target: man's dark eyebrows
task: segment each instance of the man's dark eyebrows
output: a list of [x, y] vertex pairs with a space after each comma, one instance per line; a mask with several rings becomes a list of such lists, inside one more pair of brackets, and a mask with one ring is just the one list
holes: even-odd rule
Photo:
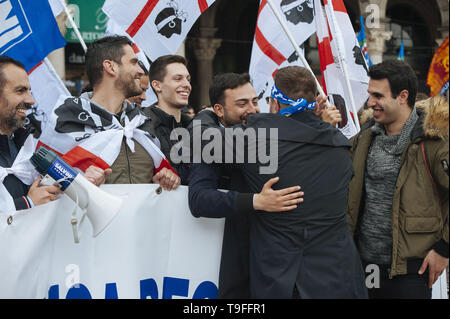
[[381, 97], [385, 96], [381, 93], [376, 91], [369, 91], [368, 93], [375, 96]]
[[14, 87], [14, 91], [16, 91], [29, 90], [30, 88], [31, 87], [24, 85], [20, 84]]

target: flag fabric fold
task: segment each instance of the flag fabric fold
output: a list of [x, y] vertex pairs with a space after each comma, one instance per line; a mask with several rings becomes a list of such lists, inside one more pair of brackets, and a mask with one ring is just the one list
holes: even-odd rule
[[53, 109], [57, 106], [61, 105], [63, 101], [71, 95], [48, 59], [46, 58], [34, 68], [28, 72], [30, 84], [32, 91], [32, 93], [35, 103], [32, 107], [31, 112], [34, 115], [35, 119], [41, 123], [41, 130], [44, 130], [48, 122], [48, 119]]
[[213, 0], [134, 0], [130, 6], [130, 1], [114, 0], [106, 0], [103, 6], [103, 10], [108, 16], [112, 20], [133, 39], [133, 40], [147, 55], [153, 61], [160, 56], [168, 54], [173, 54], [179, 49], [187, 34], [200, 15], [210, 6], [216, 1]]
[[[367, 89], [369, 80], [367, 67], [366, 63], [344, 4], [342, 0], [324, 0], [324, 8], [321, 4], [321, 0], [315, 0], [314, 4], [316, 17], [318, 45], [322, 76], [323, 86], [330, 100], [339, 110], [343, 119], [338, 128], [349, 138], [353, 136], [357, 133], [358, 129], [355, 123], [358, 119], [356, 113], [361, 108], [368, 97]], [[352, 97], [354, 102], [356, 111], [352, 113]], [[346, 79], [346, 74], [348, 77], [348, 83]]]
[[366, 62], [366, 65], [369, 67], [373, 65], [373, 63], [368, 52], [366, 35], [365, 30], [364, 18], [361, 14], [360, 18], [360, 22], [361, 26], [360, 32], [357, 35], [357, 39], [364, 58]]
[[2, 23], [0, 26], [0, 55], [5, 55], [20, 61], [25, 65], [27, 72], [29, 71], [44, 59], [48, 54], [54, 50], [64, 46], [66, 44], [59, 30], [48, 0], [35, 0], [31, 1], [15, 0], [6, 1], [0, 2], [0, 12]]
[[448, 89], [449, 73], [449, 37], [447, 37], [440, 46], [435, 53], [429, 68], [426, 85], [430, 87], [430, 92], [432, 96], [441, 93], [441, 94], [445, 93]]
[[403, 61], [405, 61], [404, 46], [404, 42], [405, 41], [401, 40], [401, 44], [400, 49], [398, 55], [398, 60]]
[[[297, 53], [266, 0], [262, 0], [259, 7], [257, 22], [253, 43], [249, 72], [255, 89], [259, 99], [269, 97], [273, 83], [273, 78], [278, 69], [290, 65], [303, 65]], [[275, 6], [279, 9], [281, 16], [285, 18], [287, 26], [294, 36], [296, 42], [302, 50], [303, 43], [317, 30], [314, 21], [314, 13], [312, 0], [272, 0]], [[261, 112], [268, 112], [268, 105], [265, 103], [260, 103]]]

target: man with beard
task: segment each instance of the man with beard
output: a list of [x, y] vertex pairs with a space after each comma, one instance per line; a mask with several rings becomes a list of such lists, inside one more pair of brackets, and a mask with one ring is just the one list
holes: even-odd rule
[[138, 63], [144, 73], [141, 77], [140, 80], [140, 86], [142, 90], [142, 93], [136, 96], [131, 97], [127, 99], [128, 102], [137, 104], [138, 106], [142, 107], [142, 103], [147, 99], [146, 93], [149, 88], [149, 73], [142, 61], [139, 61]]
[[[120, 145], [107, 145], [108, 149], [117, 148], [118, 153], [109, 168], [100, 160], [81, 159], [80, 163], [93, 163], [89, 168], [89, 176], [97, 185], [103, 182], [117, 184], [157, 183], [167, 190], [175, 189], [179, 184], [180, 179], [170, 166], [162, 167], [155, 167], [158, 159], [155, 155], [159, 150], [154, 149], [156, 143], [150, 140], [154, 137], [150, 118], [144, 116], [137, 105], [129, 103], [125, 99], [142, 94], [140, 79], [144, 73], [138, 63], [138, 59], [132, 48], [132, 42], [125, 36], [109, 36], [91, 43], [86, 54], [86, 70], [89, 81], [93, 88], [93, 92], [85, 92], [78, 98], [69, 98], [53, 112], [57, 115], [55, 127], [56, 134], [63, 133], [58, 139], [66, 138], [67, 143], [75, 142], [74, 146], [86, 139], [98, 139], [98, 134], [111, 129], [121, 129], [125, 132]], [[79, 168], [83, 169], [89, 164], [80, 164]], [[59, 143], [53, 138], [53, 143]]]
[[[248, 217], [250, 213], [263, 208], [273, 212], [287, 211], [292, 209], [302, 202], [300, 188], [296, 186], [275, 191], [271, 187], [280, 180], [274, 177], [264, 185], [260, 193], [251, 193], [239, 172], [217, 164], [196, 163], [192, 165], [191, 178], [189, 184], [189, 204], [192, 214], [197, 217], [222, 218], [226, 216], [219, 281], [219, 298], [250, 298], [248, 263], [249, 237], [248, 239], [249, 225]], [[211, 128], [226, 128], [239, 124], [246, 123], [249, 115], [259, 113], [258, 98], [247, 74], [226, 73], [218, 75], [214, 78], [209, 92], [213, 110], [205, 110], [196, 115], [193, 122], [188, 128], [192, 132], [195, 125], [201, 125], [201, 132]], [[216, 190], [218, 189], [229, 189], [227, 193]]]
[[177, 128], [186, 128], [191, 121], [190, 117], [182, 113], [182, 108], [188, 105], [190, 92], [192, 88], [190, 82], [191, 78], [187, 66], [187, 62], [184, 57], [177, 55], [166, 55], [158, 58], [151, 64], [149, 73], [150, 75], [150, 84], [158, 99], [156, 103], [149, 107], [143, 108], [142, 112], [151, 118], [154, 131], [161, 144], [161, 150], [181, 177], [181, 181], [183, 185], [187, 184], [189, 173], [189, 166], [182, 163], [178, 165], [171, 160], [170, 153], [172, 147], [179, 141], [170, 139], [171, 131]]
[[[11, 58], [2, 55], [0, 58], [0, 171], [6, 172], [6, 175], [0, 174], [1, 182], [13, 199], [16, 210], [26, 209], [36, 205], [43, 204], [57, 199], [57, 195], [61, 191], [55, 186], [45, 186], [39, 187], [40, 177], [30, 186], [26, 185], [18, 178], [15, 175], [14, 169], [11, 168], [20, 150], [30, 133], [27, 129], [24, 128], [26, 117], [25, 112], [34, 104], [34, 100], [31, 94], [29, 80], [23, 64]], [[9, 194], [0, 193], [1, 199]], [[6, 207], [1, 207], [1, 211]], [[3, 170], [5, 168], [10, 170]]]
[[[300, 185], [305, 194], [301, 206], [292, 201], [286, 204], [294, 207], [274, 213], [268, 205], [248, 213], [248, 271], [251, 298], [343, 298], [366, 298], [367, 293], [364, 283], [364, 272], [346, 220], [346, 211], [348, 187], [353, 172], [349, 152], [350, 144], [341, 132], [329, 124], [322, 121], [316, 114], [316, 105], [324, 101], [318, 101], [314, 76], [306, 69], [297, 65], [279, 69], [275, 76], [270, 101], [270, 114], [255, 114], [248, 117], [247, 123], [234, 127], [236, 139], [245, 142], [243, 147], [235, 147], [233, 151], [236, 158], [234, 164], [226, 164], [241, 174], [249, 193], [254, 193], [264, 188], [268, 181], [280, 177], [273, 189]], [[270, 160], [278, 163], [268, 171], [259, 157], [255, 164], [248, 156], [253, 149], [267, 153], [267, 145], [270, 145]], [[273, 139], [277, 142], [275, 152], [271, 152]], [[236, 161], [239, 157], [246, 159], [243, 163]], [[274, 129], [277, 133], [276, 138], [271, 134]]]

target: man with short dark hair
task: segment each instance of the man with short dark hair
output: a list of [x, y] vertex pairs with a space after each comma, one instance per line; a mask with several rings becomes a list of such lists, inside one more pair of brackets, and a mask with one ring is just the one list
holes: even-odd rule
[[54, 110], [57, 117], [55, 127], [56, 132], [60, 134], [59, 141], [54, 139], [54, 143], [59, 143], [63, 137], [70, 143], [77, 145], [87, 139], [98, 139], [102, 132], [115, 129], [122, 129], [123, 135], [119, 145], [114, 144], [116, 140], [109, 145], [110, 152], [117, 148], [117, 153], [111, 164], [105, 163], [100, 160], [85, 159], [77, 161], [86, 166], [92, 163], [88, 176], [98, 184], [103, 182], [116, 184], [157, 183], [167, 190], [175, 189], [179, 184], [179, 177], [171, 168], [155, 165], [162, 159], [158, 155], [157, 147], [153, 141], [155, 135], [152, 129], [151, 119], [144, 115], [136, 104], [128, 103], [126, 99], [142, 93], [140, 79], [144, 73], [139, 64], [138, 59], [132, 48], [132, 42], [125, 36], [108, 36], [91, 43], [86, 54], [86, 69], [88, 78], [94, 91], [84, 93], [78, 98], [67, 99], [64, 104]]
[[[30, 134], [29, 130], [24, 128], [26, 117], [26, 112], [34, 103], [28, 78], [25, 68], [22, 63], [6, 56], [0, 56], [0, 173], [1, 183], [3, 184], [0, 190], [0, 195], [2, 199], [2, 204], [7, 203], [7, 197], [11, 196], [16, 210], [26, 209], [36, 205], [43, 204], [57, 199], [57, 196], [60, 192], [58, 187], [54, 186], [45, 186], [39, 187], [40, 177], [30, 186], [21, 181], [16, 175], [14, 164], [15, 160], [26, 140]], [[14, 208], [1, 205], [0, 211]], [[9, 194], [1, 192], [1, 189], [6, 190]]]
[[[259, 190], [271, 177], [280, 177], [275, 189], [297, 185], [301, 185], [304, 196], [304, 202], [288, 212], [268, 213], [264, 210], [250, 214], [250, 289], [252, 298], [290, 298], [298, 296], [303, 299], [316, 298], [367, 298], [367, 291], [364, 284], [364, 275], [359, 256], [350, 234], [346, 216], [346, 209], [349, 183], [353, 172], [348, 151], [350, 144], [341, 132], [329, 124], [324, 122], [315, 114], [317, 90], [314, 77], [304, 68], [292, 66], [279, 69], [275, 76], [270, 101], [270, 114], [257, 114], [249, 116], [247, 124], [238, 126], [246, 131], [250, 130], [255, 132], [257, 142], [257, 154], [261, 149], [266, 150], [273, 139], [270, 130], [277, 130], [277, 152], [269, 155], [275, 158], [278, 165], [273, 172], [261, 174], [263, 164], [260, 160], [256, 163], [247, 162], [233, 165], [242, 173], [251, 193]], [[245, 150], [256, 142], [248, 140]]]
[[[272, 212], [287, 211], [293, 208], [302, 201], [300, 187], [296, 186], [274, 191], [271, 187], [279, 180], [275, 178], [270, 180], [259, 190], [251, 193], [243, 179], [241, 173], [223, 165], [202, 163], [192, 164], [191, 178], [189, 184], [189, 204], [192, 214], [197, 217], [226, 218], [219, 276], [219, 298], [235, 299], [250, 298], [248, 257], [249, 245], [249, 214], [259, 209], [265, 209]], [[193, 131], [195, 125], [200, 125], [202, 133], [208, 129], [214, 129], [229, 128], [235, 125], [245, 123], [251, 115], [259, 112], [257, 96], [248, 74], [225, 73], [216, 75], [213, 79], [209, 92], [212, 110], [207, 109], [198, 113], [188, 128]], [[225, 193], [217, 189], [226, 189], [231, 191]], [[211, 141], [202, 141], [206, 144]]]
[[187, 184], [189, 173], [189, 165], [181, 164], [176, 164], [171, 160], [170, 153], [172, 147], [179, 141], [175, 140], [171, 140], [170, 136], [173, 130], [180, 127], [186, 128], [192, 119], [181, 112], [182, 108], [188, 104], [192, 87], [190, 83], [191, 77], [187, 68], [187, 62], [184, 57], [177, 55], [166, 55], [158, 58], [151, 64], [149, 72], [150, 84], [158, 99], [156, 103], [148, 107], [142, 109], [143, 113], [151, 117], [154, 131], [161, 144], [161, 150], [181, 177], [181, 181], [183, 185]]
[[375, 264], [380, 268], [380, 287], [369, 289], [370, 298], [431, 298], [431, 286], [448, 265], [449, 248], [448, 243], [448, 193], [449, 187], [448, 170], [449, 152], [448, 135], [448, 101], [434, 104], [429, 102], [421, 109], [415, 107], [415, 103], [418, 85], [416, 76], [412, 68], [404, 62], [395, 60], [387, 60], [370, 68], [369, 97], [367, 104], [373, 111], [373, 117], [352, 140], [352, 152], [355, 174], [350, 185], [348, 208], [349, 221], [364, 265]]

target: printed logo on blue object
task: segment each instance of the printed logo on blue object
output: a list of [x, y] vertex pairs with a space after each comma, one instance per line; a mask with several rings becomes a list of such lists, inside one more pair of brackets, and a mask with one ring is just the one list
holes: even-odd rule
[[20, 0], [8, 0], [2, 1], [0, 0], [0, 56], [4, 53], [27, 38], [32, 32], [31, 26], [25, 13]]

